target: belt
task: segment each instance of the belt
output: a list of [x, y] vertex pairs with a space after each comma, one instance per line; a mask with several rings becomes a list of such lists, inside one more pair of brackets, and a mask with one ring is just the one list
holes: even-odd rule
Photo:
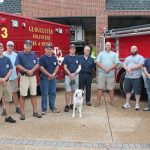
[[36, 75], [34, 74], [31, 76], [29, 76], [29, 75], [25, 73], [21, 73], [21, 76], [28, 76], [31, 77]]
[[92, 73], [88, 72], [80, 72], [80, 74], [85, 74], [92, 75]]

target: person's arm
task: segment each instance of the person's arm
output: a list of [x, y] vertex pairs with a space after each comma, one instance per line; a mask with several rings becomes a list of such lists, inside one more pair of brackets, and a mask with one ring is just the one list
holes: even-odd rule
[[133, 67], [131, 67], [131, 70], [134, 70], [139, 69], [143, 67], [143, 64], [138, 64]]
[[18, 70], [26, 73], [27, 73], [28, 70], [23, 67], [23, 66], [19, 64], [15, 66], [17, 67], [15, 68], [20, 69]]
[[71, 74], [69, 70], [68, 69], [66, 64], [64, 64], [64, 69], [66, 73], [70, 76]]
[[77, 70], [76, 69], [75, 74], [78, 74], [81, 70], [81, 64], [79, 64]]
[[139, 64], [136, 65], [131, 68], [133, 70], [139, 69], [143, 67], [144, 63], [144, 57], [143, 56], [139, 56]]
[[27, 71], [27, 74], [30, 76], [32, 76], [35, 71], [39, 68], [39, 64], [36, 64], [32, 69]]
[[101, 63], [97, 62], [96, 61], [96, 65], [100, 68], [105, 71], [106, 69]]
[[144, 72], [148, 79], [149, 78], [150, 80], [150, 74], [148, 72], [146, 67], [144, 67]]
[[102, 57], [101, 59], [102, 55], [102, 53], [100, 52], [97, 57], [96, 60], [96, 66], [97, 66], [101, 69], [105, 71], [107, 69], [102, 65], [101, 61]]
[[48, 76], [49, 79], [52, 79], [56, 76], [52, 74], [51, 74], [42, 66], [40, 66], [39, 69], [41, 72]]
[[4, 79], [4, 83], [5, 82], [8, 80], [12, 73], [12, 69], [10, 69], [7, 74], [3, 79]]
[[53, 75], [55, 76], [59, 70], [59, 66], [56, 66], [55, 71], [54, 69]]
[[12, 69], [10, 69], [7, 74], [4, 78], [0, 78], [0, 84], [2, 84], [4, 86], [8, 85], [7, 84], [7, 82], [12, 73]]

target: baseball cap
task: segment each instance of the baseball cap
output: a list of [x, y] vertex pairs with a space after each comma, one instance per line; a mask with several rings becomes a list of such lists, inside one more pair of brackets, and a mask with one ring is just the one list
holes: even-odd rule
[[76, 48], [76, 47], [73, 43], [72, 45], [71, 43], [70, 48]]
[[4, 44], [0, 43], [0, 46], [3, 47], [3, 45]]
[[45, 44], [44, 48], [52, 48], [54, 47], [50, 44]]
[[12, 41], [8, 41], [6, 44], [7, 46], [10, 45], [14, 46], [14, 42]]
[[25, 39], [24, 44], [31, 45], [32, 45], [32, 41], [30, 40], [26, 40]]

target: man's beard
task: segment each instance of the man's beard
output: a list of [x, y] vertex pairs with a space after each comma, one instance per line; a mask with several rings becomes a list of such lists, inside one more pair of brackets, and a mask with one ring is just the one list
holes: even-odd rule
[[134, 56], [138, 53], [136, 52], [131, 52], [131, 55]]

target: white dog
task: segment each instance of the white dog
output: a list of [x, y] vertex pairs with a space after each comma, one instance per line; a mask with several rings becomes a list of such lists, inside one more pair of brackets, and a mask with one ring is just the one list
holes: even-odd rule
[[73, 96], [73, 112], [72, 117], [75, 117], [75, 112], [76, 106], [79, 106], [79, 117], [82, 117], [82, 111], [83, 97], [84, 91], [81, 89], [76, 89]]

